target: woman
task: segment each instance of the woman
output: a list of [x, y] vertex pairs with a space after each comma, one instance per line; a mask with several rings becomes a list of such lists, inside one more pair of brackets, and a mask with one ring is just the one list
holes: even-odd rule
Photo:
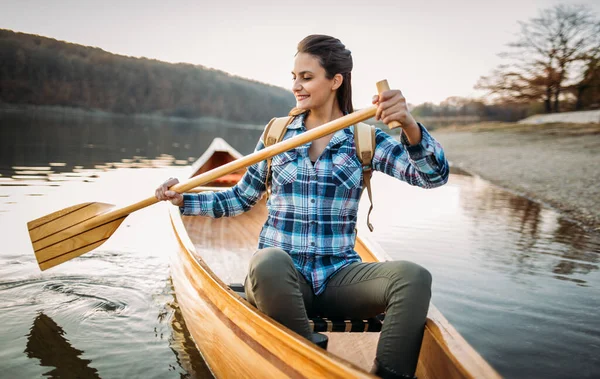
[[[362, 263], [354, 248], [356, 219], [362, 187], [362, 169], [356, 156], [352, 127], [277, 156], [272, 159], [271, 195], [268, 201], [268, 218], [260, 234], [258, 250], [251, 259], [245, 288], [248, 300], [260, 310], [306, 338], [312, 339], [307, 315], [318, 315], [331, 318], [369, 318], [386, 311], [386, 315], [378, 345], [374, 372], [381, 377], [412, 377], [415, 373], [430, 298], [431, 277], [428, 271], [414, 263], [402, 261], [371, 263]], [[292, 89], [297, 101], [297, 107], [307, 111], [295, 117], [286, 130], [285, 140], [354, 111], [351, 100], [351, 72], [353, 64], [351, 54], [339, 40], [329, 36], [311, 35], [300, 41], [294, 63]], [[448, 176], [448, 165], [441, 147], [409, 113], [405, 100], [400, 91], [391, 89], [373, 98], [373, 104], [378, 104], [376, 118], [388, 124], [395, 120], [401, 123], [403, 131], [400, 143], [377, 128], [373, 169], [427, 189], [445, 184]], [[179, 182], [172, 178], [155, 190], [158, 200], [170, 200], [185, 215], [202, 215], [212, 217], [234, 216], [250, 209], [264, 194], [267, 169], [264, 161], [250, 167], [238, 184], [225, 192], [180, 195], [167, 189]], [[261, 137], [256, 149], [265, 148]]]

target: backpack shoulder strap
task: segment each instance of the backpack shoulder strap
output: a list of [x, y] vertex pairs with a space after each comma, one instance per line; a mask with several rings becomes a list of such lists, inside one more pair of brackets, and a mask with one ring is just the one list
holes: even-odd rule
[[[285, 117], [273, 118], [267, 125], [263, 134], [263, 140], [265, 147], [271, 146], [281, 141], [284, 136], [288, 126], [294, 118], [293, 116], [289, 116]], [[266, 194], [268, 200], [270, 193], [269, 179], [270, 175], [272, 158], [267, 158], [267, 175], [265, 180]]]
[[366, 188], [371, 205], [367, 217], [367, 225], [371, 233], [374, 229], [373, 226], [370, 222], [370, 215], [373, 208], [373, 203], [371, 186], [372, 166], [376, 142], [375, 135], [375, 127], [364, 123], [358, 123], [354, 128], [354, 137], [356, 153], [358, 158], [361, 163], [363, 174], [363, 192]]
[[289, 116], [285, 117], [273, 118], [267, 125], [263, 134], [263, 140], [265, 147], [268, 147], [275, 144], [280, 141], [283, 137], [287, 128], [287, 127], [293, 118], [294, 117]]

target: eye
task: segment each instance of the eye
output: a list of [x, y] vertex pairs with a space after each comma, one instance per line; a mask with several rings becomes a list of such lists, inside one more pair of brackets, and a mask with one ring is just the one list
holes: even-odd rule
[[[300, 79], [304, 81], [309, 81], [313, 78], [311, 77], [301, 77]], [[292, 81], [295, 81], [296, 79], [296, 77], [294, 76], [292, 76]]]

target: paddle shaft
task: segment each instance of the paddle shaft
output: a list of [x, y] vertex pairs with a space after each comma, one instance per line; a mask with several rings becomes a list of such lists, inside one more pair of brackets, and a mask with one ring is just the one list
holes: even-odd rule
[[[170, 189], [179, 193], [183, 193], [194, 188], [213, 181], [221, 177], [297, 147], [355, 124], [366, 120], [375, 116], [376, 112], [377, 106], [373, 105], [363, 109], [352, 113], [327, 123], [291, 138], [270, 146], [224, 165], [216, 168], [183, 182], [171, 187]], [[97, 226], [102, 225], [123, 217], [133, 212], [157, 203], [159, 200], [152, 196], [136, 203], [120, 208], [115, 209], [83, 222], [76, 226], [74, 232], [82, 231], [91, 229]]]
[[370, 106], [370, 107], [339, 118], [301, 134], [268, 147], [199, 175], [183, 183], [179, 183], [169, 189], [181, 193], [182, 193], [204, 184], [208, 183], [225, 175], [267, 159], [302, 145], [368, 119], [374, 116], [376, 111], [376, 106]]

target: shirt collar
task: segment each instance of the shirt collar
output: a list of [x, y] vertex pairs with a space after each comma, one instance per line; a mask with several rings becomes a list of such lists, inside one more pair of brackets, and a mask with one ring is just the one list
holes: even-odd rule
[[349, 135], [351, 135], [349, 128], [344, 128], [344, 129], [337, 131], [333, 136], [329, 144], [330, 146], [334, 146], [338, 145], [342, 143], [348, 139]]
[[302, 126], [304, 122], [304, 119], [306, 115], [306, 113], [303, 113], [294, 118], [294, 120], [288, 125], [287, 129], [300, 129]]

